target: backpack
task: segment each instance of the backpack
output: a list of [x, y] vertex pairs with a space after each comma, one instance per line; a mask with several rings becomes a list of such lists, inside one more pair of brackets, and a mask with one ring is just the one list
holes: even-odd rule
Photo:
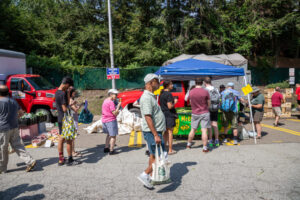
[[224, 94], [222, 96], [221, 110], [225, 112], [231, 112], [229, 111], [236, 112], [237, 112], [235, 104], [236, 100], [236, 96], [232, 93], [234, 92], [228, 91], [230, 92], [224, 92]]
[[220, 100], [220, 95], [217, 89], [215, 87], [214, 89], [209, 91], [210, 96], [210, 100], [211, 102], [209, 110], [212, 112], [217, 112], [219, 110]]

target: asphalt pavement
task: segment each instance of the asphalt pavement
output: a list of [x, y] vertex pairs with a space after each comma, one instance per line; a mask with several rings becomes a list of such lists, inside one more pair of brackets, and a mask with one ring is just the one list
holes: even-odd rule
[[118, 137], [116, 149], [119, 153], [111, 156], [103, 153], [105, 134], [89, 134], [81, 133], [76, 143], [77, 149], [83, 153], [82, 164], [74, 167], [62, 166], [57, 166], [57, 151], [56, 147], [48, 148], [27, 149], [38, 162], [34, 172], [25, 173], [25, 165], [16, 154], [11, 154], [8, 166], [8, 173], [0, 175], [0, 199], [136, 199], [252, 199], [264, 199], [268, 200], [283, 199], [300, 199], [300, 134], [299, 121], [284, 120], [285, 125], [275, 130], [270, 120], [264, 120], [264, 136], [255, 146], [252, 139], [241, 142], [239, 146], [223, 145], [206, 154], [201, 151], [201, 140], [195, 140], [192, 150], [185, 149], [186, 142], [185, 138], [176, 138], [174, 146], [178, 153], [169, 157], [171, 163], [171, 175], [172, 183], [156, 186], [154, 190], [147, 190], [136, 178], [147, 166], [148, 159], [145, 155], [145, 146], [139, 147], [128, 147], [129, 135]]

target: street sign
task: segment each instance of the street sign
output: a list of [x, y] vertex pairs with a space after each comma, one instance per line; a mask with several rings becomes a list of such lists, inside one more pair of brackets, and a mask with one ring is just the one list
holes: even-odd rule
[[119, 68], [107, 68], [107, 79], [109, 80], [116, 79], [120, 79], [120, 77]]
[[251, 86], [250, 85], [249, 83], [248, 85], [242, 88], [242, 90], [245, 96], [252, 92], [253, 90]]
[[291, 77], [295, 76], [295, 68], [289, 68], [289, 76]]
[[290, 85], [294, 85], [295, 83], [295, 77], [289, 77], [289, 83]]

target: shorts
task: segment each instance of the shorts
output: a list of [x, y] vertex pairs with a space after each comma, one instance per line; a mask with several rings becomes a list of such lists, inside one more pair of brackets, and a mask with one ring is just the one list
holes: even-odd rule
[[264, 113], [259, 111], [254, 111], [253, 114], [253, 121], [256, 122], [261, 122], [263, 118]]
[[118, 134], [118, 125], [117, 120], [115, 120], [110, 122], [104, 123], [103, 124], [103, 133], [106, 133], [110, 135], [108, 136], [117, 136]]
[[224, 127], [228, 127], [230, 122], [231, 122], [231, 128], [233, 129], [237, 129], [238, 127], [238, 113], [230, 112], [223, 112], [222, 117], [222, 123]]
[[192, 128], [194, 129], [198, 129], [200, 123], [202, 129], [203, 128], [211, 128], [210, 113], [203, 113], [205, 114], [195, 115], [197, 114], [192, 114], [191, 125]]
[[213, 121], [218, 122], [218, 111], [214, 112], [210, 112], [210, 121], [213, 122]]
[[281, 116], [282, 112], [281, 111], [281, 107], [273, 107], [272, 109], [274, 114], [276, 115], [274, 116]]
[[175, 118], [169, 117], [164, 118], [166, 119], [166, 128], [170, 129], [175, 127], [176, 125], [176, 123]]
[[[154, 138], [154, 134], [153, 136], [152, 132], [143, 132], [144, 138], [147, 143], [149, 152], [150, 152], [150, 154], [155, 156], [156, 147], [156, 143]], [[157, 132], [159, 137], [160, 137], [161, 141], [161, 143], [163, 151], [165, 151], [164, 143], [162, 135], [162, 132]], [[158, 148], [159, 154], [160, 156], [160, 148]]]

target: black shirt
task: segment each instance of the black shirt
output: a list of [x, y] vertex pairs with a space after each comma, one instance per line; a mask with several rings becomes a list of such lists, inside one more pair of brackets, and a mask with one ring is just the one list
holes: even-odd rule
[[64, 114], [62, 106], [63, 105], [67, 106], [67, 97], [66, 92], [65, 92], [61, 90], [57, 90], [55, 94], [55, 99], [56, 105], [58, 112], [58, 122], [62, 122], [62, 120], [64, 116]]
[[164, 114], [166, 118], [176, 118], [177, 116], [176, 109], [174, 107], [171, 109], [169, 109], [167, 103], [169, 102], [173, 103], [174, 106], [174, 98], [170, 92], [168, 91], [163, 91], [160, 97], [160, 104], [162, 111]]

